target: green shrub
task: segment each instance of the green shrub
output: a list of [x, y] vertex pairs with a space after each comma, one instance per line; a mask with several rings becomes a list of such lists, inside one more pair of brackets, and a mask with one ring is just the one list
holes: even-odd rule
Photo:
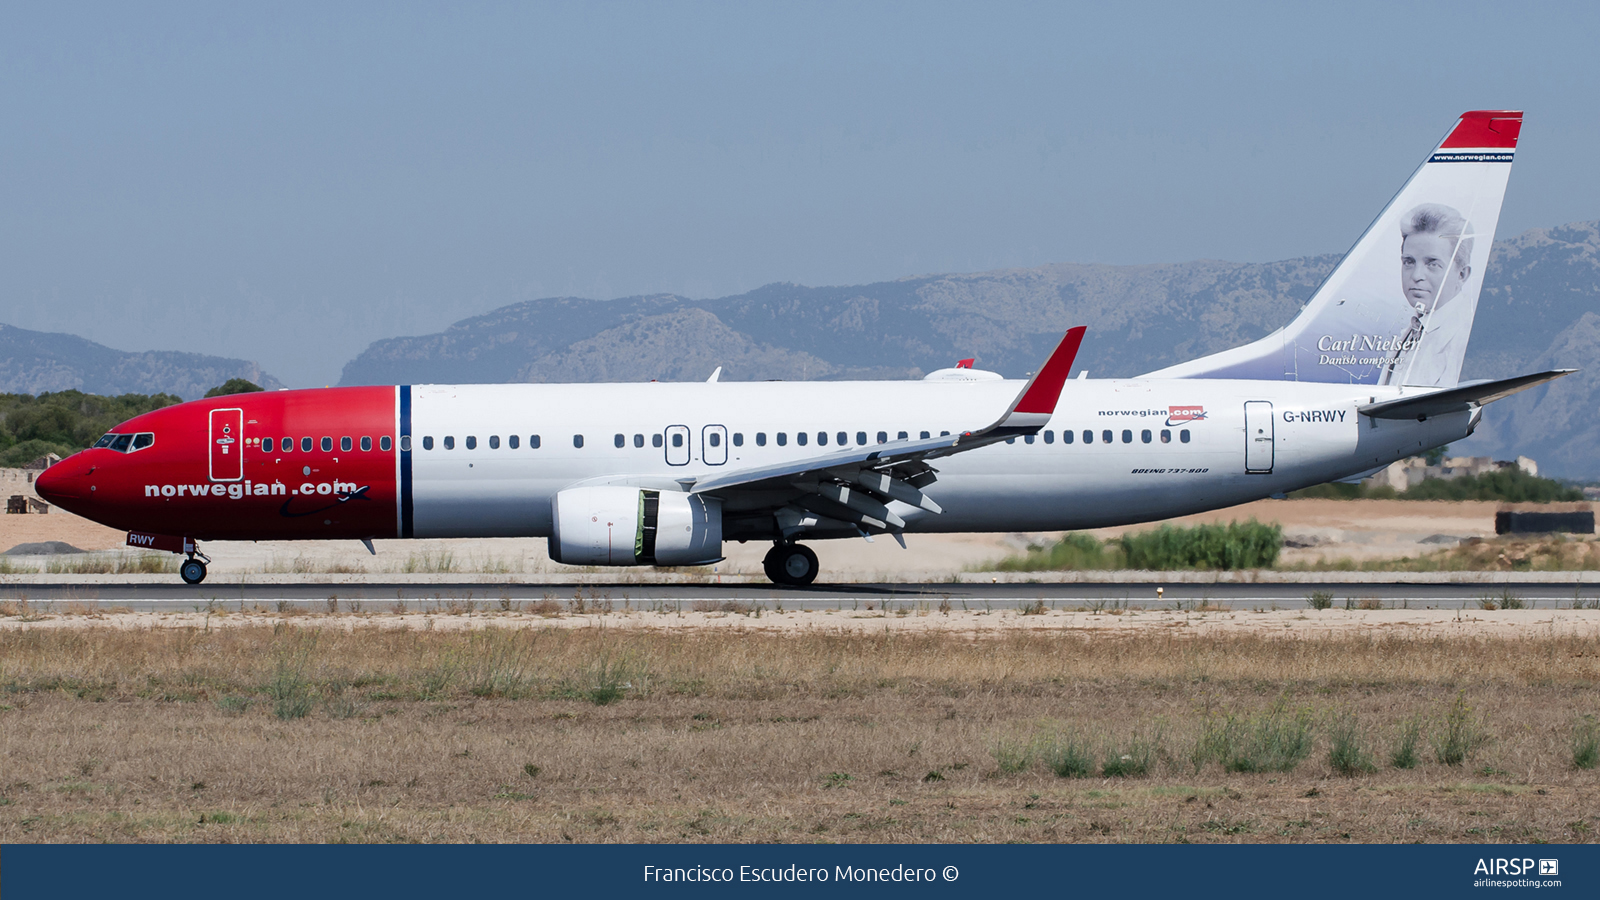
[[1013, 556], [999, 562], [995, 568], [1002, 571], [1085, 570], [1098, 570], [1118, 567], [1118, 559], [1107, 545], [1089, 534], [1074, 532], [1066, 535], [1058, 542], [1048, 547], [1033, 547], [1024, 556]]
[[1226, 525], [1202, 525], [1185, 528], [1164, 525], [1155, 530], [1123, 535], [1118, 541], [1130, 568], [1149, 570], [1198, 569], [1237, 569], [1270, 567], [1275, 563], [1282, 548], [1282, 531], [1280, 526], [1263, 524], [1252, 519], [1243, 523], [1231, 522]]
[[1332, 606], [1333, 596], [1332, 592], [1322, 591], [1314, 591], [1308, 597], [1308, 602], [1311, 608], [1317, 610], [1324, 610], [1328, 609]]
[[1290, 772], [1311, 753], [1315, 728], [1311, 713], [1307, 710], [1289, 711], [1280, 703], [1264, 713], [1244, 718], [1233, 716], [1208, 720], [1192, 757], [1197, 770], [1209, 761], [1218, 762], [1226, 772]]
[[304, 661], [280, 658], [265, 691], [272, 704], [273, 713], [278, 719], [289, 720], [305, 717], [311, 712], [314, 704], [312, 687], [304, 672]]
[[1572, 760], [1575, 768], [1583, 770], [1595, 769], [1600, 762], [1600, 722], [1591, 715], [1585, 715], [1574, 729], [1572, 744]]
[[25, 394], [0, 394], [0, 466], [11, 467], [22, 465], [48, 453], [67, 456], [92, 444], [111, 427], [140, 414], [181, 402], [181, 398], [167, 394], [144, 395], [126, 394], [115, 397], [93, 395], [74, 390], [42, 393], [36, 396]]
[[1329, 764], [1338, 774], [1348, 777], [1373, 773], [1377, 767], [1365, 745], [1365, 736], [1355, 716], [1351, 713], [1345, 713], [1336, 717], [1330, 725], [1329, 736], [1330, 741], [1329, 754]]
[[1059, 737], [1045, 745], [1042, 755], [1048, 768], [1058, 776], [1064, 778], [1082, 778], [1092, 776], [1095, 770], [1095, 756], [1085, 743], [1074, 737], [1064, 739]]
[[1445, 715], [1441, 729], [1432, 737], [1436, 759], [1445, 765], [1460, 766], [1480, 747], [1487, 742], [1487, 734], [1465, 701], [1464, 695], [1458, 694]]
[[1418, 748], [1422, 735], [1422, 720], [1414, 717], [1400, 723], [1389, 759], [1392, 766], [1399, 769], [1410, 769], [1415, 767], [1421, 762]]
[[1124, 747], [1113, 746], [1106, 752], [1102, 768], [1103, 777], [1132, 778], [1146, 777], [1150, 773], [1161, 750], [1162, 736], [1159, 728], [1151, 735], [1135, 734]]

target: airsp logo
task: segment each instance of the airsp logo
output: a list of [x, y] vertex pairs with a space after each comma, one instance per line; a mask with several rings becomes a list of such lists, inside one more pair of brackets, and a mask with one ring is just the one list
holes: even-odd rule
[[[1480, 858], [1474, 871], [1474, 875], [1507, 875], [1518, 876], [1530, 873], [1534, 870], [1535, 860], [1530, 858]], [[1537, 861], [1540, 875], [1558, 875], [1558, 859], [1542, 859]]]

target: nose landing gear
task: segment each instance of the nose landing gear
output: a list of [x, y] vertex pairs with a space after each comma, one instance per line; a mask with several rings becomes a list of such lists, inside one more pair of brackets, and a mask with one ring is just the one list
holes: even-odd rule
[[[197, 585], [205, 579], [207, 572], [207, 565], [211, 560], [196, 548], [189, 550], [188, 557], [180, 566], [179, 574], [184, 582], [191, 585]], [[195, 545], [190, 544], [191, 549]]]
[[775, 583], [784, 585], [803, 586], [812, 583], [819, 572], [819, 564], [815, 553], [808, 547], [798, 544], [776, 543], [763, 560], [763, 568], [768, 578]]

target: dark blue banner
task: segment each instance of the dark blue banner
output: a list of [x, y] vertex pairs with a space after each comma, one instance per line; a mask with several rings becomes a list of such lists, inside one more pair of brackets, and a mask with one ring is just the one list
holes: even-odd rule
[[761, 895], [790, 897], [831, 895], [961, 897], [1041, 892], [1038, 896], [1062, 895], [1212, 897], [1290, 896], [1300, 898], [1495, 896], [1495, 892], [1558, 891], [1557, 896], [1600, 896], [1600, 850], [1593, 846], [1299, 846], [1265, 845], [1089, 846], [679, 846], [675, 845], [489, 846], [7, 846], [0, 850], [0, 888], [6, 900], [93, 897], [357, 898], [361, 897], [544, 896], [552, 893], [660, 897]]

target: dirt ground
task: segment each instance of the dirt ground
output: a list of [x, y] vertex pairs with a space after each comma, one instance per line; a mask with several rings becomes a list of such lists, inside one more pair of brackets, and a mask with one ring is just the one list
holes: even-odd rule
[[[1250, 519], [1282, 524], [1288, 544], [1280, 560], [1286, 565], [1347, 558], [1359, 561], [1417, 555], [1452, 545], [1460, 538], [1493, 536], [1495, 502], [1268, 500], [1173, 520], [1180, 525]], [[208, 542], [203, 549], [215, 560], [211, 576], [308, 572], [363, 574], [442, 571], [514, 575], [580, 571], [550, 562], [544, 539], [477, 539], [463, 540], [376, 541], [378, 556], [372, 556], [357, 542]], [[890, 538], [812, 543], [819, 557], [825, 582], [947, 580], [956, 572], [978, 569], [1033, 545], [1054, 542], [1062, 533], [910, 535], [903, 550]], [[0, 549], [26, 542], [60, 540], [89, 551], [123, 548], [124, 534], [56, 509], [46, 515], [0, 515]], [[725, 544], [726, 560], [713, 568], [714, 574], [759, 576], [767, 543]], [[1094, 533], [1102, 538], [1161, 525], [1149, 523], [1124, 529], [1103, 529]], [[26, 565], [27, 558], [11, 558]]]

